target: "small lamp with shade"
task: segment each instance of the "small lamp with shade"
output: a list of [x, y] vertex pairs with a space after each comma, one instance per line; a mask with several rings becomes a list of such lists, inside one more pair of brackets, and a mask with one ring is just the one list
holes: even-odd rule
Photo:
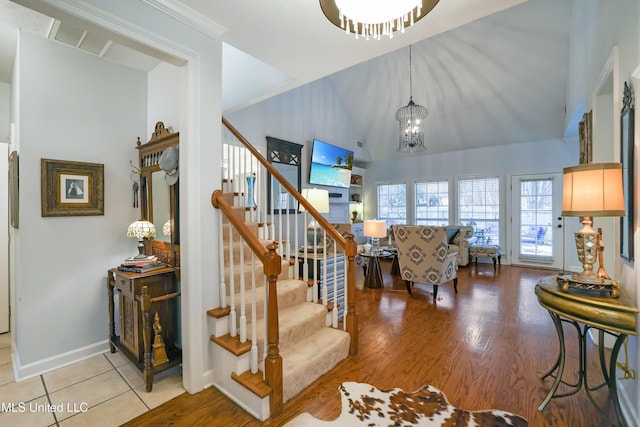
[[127, 232], [127, 237], [134, 237], [138, 239], [138, 255], [133, 258], [136, 259], [143, 259], [147, 257], [144, 254], [144, 239], [153, 239], [156, 235], [156, 231], [155, 227], [151, 222], [144, 220], [139, 220], [129, 224]]
[[[313, 188], [302, 189], [302, 196], [320, 213], [329, 213], [330, 211], [328, 190]], [[315, 248], [320, 245], [322, 234], [322, 230], [318, 222], [312, 217], [307, 227], [307, 242], [308, 248]], [[305, 207], [300, 204], [300, 211], [306, 211]]]
[[[615, 216], [620, 217], [625, 215], [622, 179], [622, 165], [618, 163], [590, 163], [564, 168], [563, 198], [562, 215], [581, 217], [582, 228], [574, 234], [579, 261], [582, 265], [583, 271], [572, 275], [568, 283], [577, 287], [588, 285], [601, 285], [609, 283], [615, 286], [609, 278], [601, 265], [598, 273], [593, 271], [593, 267], [603, 249], [601, 237], [592, 227], [593, 216]], [[613, 297], [617, 295], [615, 288], [611, 293]]]
[[372, 248], [372, 253], [377, 253], [380, 251], [379, 246], [379, 240], [387, 236], [387, 224], [385, 220], [377, 220], [364, 220], [364, 235], [371, 238]]

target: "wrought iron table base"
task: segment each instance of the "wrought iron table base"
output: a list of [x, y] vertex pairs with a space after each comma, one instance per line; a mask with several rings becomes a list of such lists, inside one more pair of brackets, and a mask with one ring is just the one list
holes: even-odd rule
[[[619, 351], [627, 336], [626, 334], [619, 334], [585, 325], [583, 329], [576, 321], [562, 318], [556, 313], [549, 311], [558, 335], [559, 343], [559, 352], [557, 360], [551, 369], [541, 377], [541, 381], [549, 376], [553, 377], [554, 381], [547, 395], [538, 408], [542, 412], [552, 398], [566, 397], [577, 393], [583, 386], [590, 400], [605, 417], [609, 417], [595, 401], [591, 393], [605, 386], [609, 389], [611, 399], [619, 426], [627, 426], [622, 413], [618, 398], [616, 379], [616, 364]], [[564, 333], [562, 322], [570, 323], [575, 327], [578, 333], [579, 347], [579, 369], [577, 383], [573, 384], [562, 380], [565, 364], [566, 355]], [[599, 340], [599, 360], [604, 382], [593, 387], [589, 386], [587, 367], [587, 334], [590, 329], [597, 329]], [[608, 364], [605, 356], [604, 341], [605, 333], [617, 337], [612, 350]], [[555, 394], [561, 383], [571, 388], [568, 392]]]

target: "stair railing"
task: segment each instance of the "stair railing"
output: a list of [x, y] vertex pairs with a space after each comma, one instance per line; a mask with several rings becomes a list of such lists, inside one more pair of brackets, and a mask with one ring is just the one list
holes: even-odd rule
[[[274, 168], [262, 154], [227, 120], [223, 116], [222, 121], [223, 125], [247, 151], [249, 151], [261, 167], [264, 174], [270, 173], [273, 179], [277, 180], [279, 184], [287, 190], [289, 196], [294, 197], [297, 201], [306, 211], [305, 215], [309, 215], [318, 223], [323, 234], [322, 242], [332, 241], [341, 248], [346, 258], [345, 273], [346, 288], [345, 329], [351, 335], [350, 355], [357, 354], [358, 343], [357, 328], [357, 316], [355, 302], [355, 257], [357, 253], [357, 246], [351, 234], [346, 238], [335, 229], [297, 190], [278, 170]], [[283, 218], [282, 209], [279, 214], [273, 211], [274, 203], [271, 203], [272, 209], [271, 213], [266, 211], [266, 189], [264, 189], [261, 198], [260, 218], [267, 219], [267, 214], [271, 214], [271, 218], [277, 220], [278, 228], [272, 223], [268, 228], [269, 232], [268, 239], [278, 242], [281, 248], [283, 240], [291, 247], [289, 239], [289, 218]], [[299, 251], [293, 250], [285, 255], [297, 261], [302, 258], [305, 254], [314, 252], [303, 243], [302, 256]], [[295, 233], [297, 233], [297, 214], [293, 219]], [[263, 187], [266, 187], [266, 178], [262, 178]], [[286, 224], [285, 231], [277, 231]], [[297, 277], [298, 268], [294, 267], [294, 273]], [[307, 224], [307, 216], [303, 224]], [[297, 234], [293, 239], [297, 241]]]
[[[257, 169], [251, 161], [248, 173], [245, 160], [236, 158], [236, 149], [227, 152], [227, 172], [224, 177], [226, 181], [233, 181], [233, 177], [249, 173], [256, 177], [251, 188], [241, 179], [232, 188], [237, 191], [241, 206], [250, 206], [244, 218], [240, 218], [221, 190], [214, 191], [211, 198], [213, 206], [220, 209], [229, 226], [229, 237], [236, 235], [245, 242], [254, 255], [262, 262], [267, 284], [265, 302], [266, 331], [264, 369], [265, 381], [272, 389], [270, 400], [271, 417], [281, 413], [283, 406], [282, 381], [282, 361], [279, 351], [277, 292], [276, 280], [281, 274], [282, 258], [290, 260], [288, 277], [299, 278], [301, 264], [303, 280], [308, 280], [308, 256], [336, 259], [338, 252], [344, 253], [345, 263], [344, 328], [351, 336], [349, 353], [354, 356], [358, 350], [358, 330], [355, 300], [355, 259], [357, 248], [352, 235], [343, 236], [268, 162], [262, 154], [239, 133], [224, 117], [222, 123], [257, 163]], [[321, 231], [322, 251], [316, 245], [311, 249], [303, 238], [302, 249], [297, 251], [299, 222], [297, 214], [289, 214], [287, 209], [274, 210], [275, 203], [271, 200], [271, 211], [266, 210], [266, 189], [267, 173], [287, 191], [286, 197], [293, 197], [305, 211], [304, 217], [306, 225], [309, 217], [316, 221]], [[333, 292], [332, 326], [338, 327], [337, 263], [333, 263], [333, 283], [326, 283], [322, 290], [322, 303], [328, 305], [327, 294]], [[233, 296], [236, 291], [234, 282], [234, 271], [229, 274], [229, 291], [223, 277], [220, 284], [220, 302], [225, 304], [227, 292], [231, 295], [230, 308], [235, 311]], [[260, 238], [256, 237], [246, 225], [244, 219], [260, 224]], [[255, 324], [255, 277], [252, 281], [251, 305], [252, 325]], [[311, 295], [313, 301], [318, 301], [317, 280], [313, 280]], [[252, 333], [252, 345], [255, 346], [255, 325]], [[223, 267], [225, 254], [222, 250], [220, 265]], [[230, 318], [231, 322], [236, 322], [236, 314], [232, 312]], [[233, 259], [233, 249], [229, 249], [228, 257]], [[256, 207], [252, 200], [257, 197], [259, 201]], [[234, 261], [230, 258], [230, 268], [234, 268]], [[323, 277], [327, 278], [326, 261]], [[257, 353], [252, 349], [252, 361]], [[231, 326], [231, 331], [235, 334], [235, 327]], [[253, 360], [251, 371], [255, 373]], [[221, 243], [223, 226], [221, 221]], [[271, 242], [264, 246], [264, 240]], [[241, 170], [235, 171], [236, 164]], [[244, 310], [244, 300], [240, 309]]]

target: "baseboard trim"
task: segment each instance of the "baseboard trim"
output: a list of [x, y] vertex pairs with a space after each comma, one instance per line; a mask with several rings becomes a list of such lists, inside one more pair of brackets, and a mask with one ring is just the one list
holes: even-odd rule
[[12, 354], [12, 359], [14, 370], [14, 376], [16, 382], [22, 381], [77, 362], [109, 351], [109, 340], [104, 340], [99, 342], [77, 349], [58, 355], [27, 364], [23, 365], [20, 360], [19, 354], [15, 346]]
[[620, 405], [622, 415], [626, 422], [629, 426], [633, 426], [632, 421], [638, 420], [639, 415], [636, 408], [634, 407], [630, 396], [625, 388], [618, 387], [618, 398]]

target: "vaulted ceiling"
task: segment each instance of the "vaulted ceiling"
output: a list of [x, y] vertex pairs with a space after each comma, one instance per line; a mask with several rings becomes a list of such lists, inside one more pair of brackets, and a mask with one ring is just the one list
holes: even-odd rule
[[[407, 155], [396, 152], [399, 131], [394, 112], [409, 101], [409, 44], [412, 44], [412, 99], [430, 110], [425, 125], [426, 154], [505, 144], [562, 138], [565, 134], [565, 109], [569, 54], [570, 0], [487, 1], [465, 0], [440, 0], [431, 13], [403, 34], [396, 34], [393, 39], [363, 41], [338, 29], [323, 16], [317, 0], [304, 2], [248, 0], [241, 2], [198, 0], [182, 0], [185, 4], [227, 27], [224, 41], [279, 70], [292, 79], [288, 82], [283, 78], [282, 90], [321, 78], [329, 79], [342, 96], [346, 110], [362, 134], [373, 161]], [[256, 97], [227, 108], [236, 109], [261, 98]], [[260, 77], [250, 73], [246, 75], [246, 85]]]
[[[432, 12], [403, 34], [396, 34], [392, 39], [370, 40], [356, 39], [333, 25], [324, 17], [317, 0], [300, 1], [284, 0], [182, 0], [164, 2], [195, 16], [201, 16], [224, 27], [223, 42], [223, 111], [231, 112], [321, 78], [329, 79], [343, 99], [344, 107], [358, 128], [374, 161], [404, 155], [396, 153], [398, 128], [394, 112], [409, 101], [409, 44], [412, 44], [412, 92], [414, 101], [430, 110], [425, 125], [426, 154], [496, 145], [552, 139], [575, 134], [575, 129], [565, 129], [565, 108], [569, 53], [570, 0], [440, 0]], [[115, 61], [132, 61], [131, 57], [115, 44]], [[4, 39], [7, 23], [0, 19], [0, 39]], [[150, 68], [155, 63], [146, 58], [137, 68]], [[20, 3], [37, 4], [35, 0], [15, 0]]]

